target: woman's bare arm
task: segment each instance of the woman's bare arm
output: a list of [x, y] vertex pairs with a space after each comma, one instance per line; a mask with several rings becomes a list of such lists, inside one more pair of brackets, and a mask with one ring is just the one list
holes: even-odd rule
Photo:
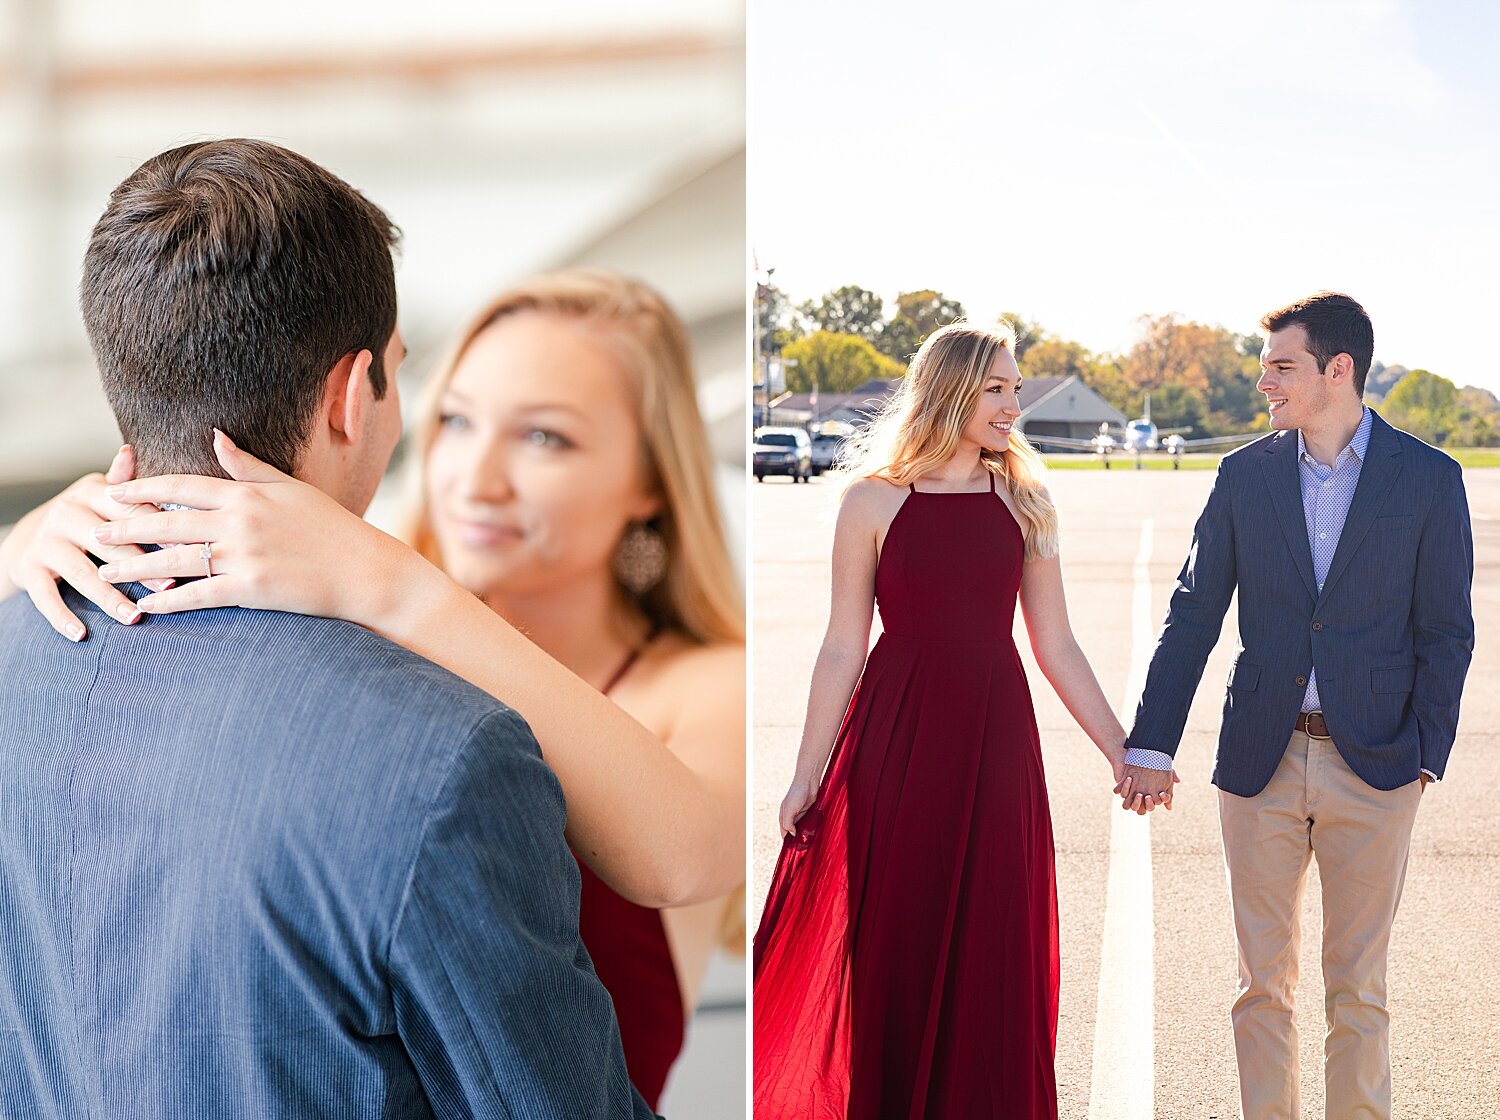
[[1028, 559], [1024, 568], [1019, 598], [1034, 654], [1044, 675], [1077, 723], [1110, 761], [1117, 782], [1123, 774], [1125, 731], [1104, 694], [1091, 667], [1074, 636], [1068, 615], [1059, 557]]
[[803, 732], [792, 783], [781, 808], [780, 821], [783, 832], [795, 832], [795, 822], [812, 803], [841, 723], [867, 658], [874, 603], [874, 579], [877, 562], [876, 531], [882, 520], [879, 488], [887, 484], [874, 480], [860, 480], [847, 490], [838, 515], [832, 557], [832, 588], [829, 623], [814, 666]]

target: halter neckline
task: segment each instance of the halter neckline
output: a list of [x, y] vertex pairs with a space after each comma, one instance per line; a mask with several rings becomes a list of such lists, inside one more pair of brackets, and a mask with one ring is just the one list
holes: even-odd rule
[[989, 471], [989, 491], [966, 491], [950, 492], [916, 491], [914, 481], [908, 484], [909, 489], [912, 494], [922, 493], [943, 496], [983, 495], [984, 494], [997, 495], [996, 484], [996, 476], [994, 471]]

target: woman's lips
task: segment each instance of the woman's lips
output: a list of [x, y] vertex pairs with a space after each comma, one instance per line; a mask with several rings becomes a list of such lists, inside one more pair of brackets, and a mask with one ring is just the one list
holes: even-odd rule
[[467, 547], [481, 549], [498, 547], [518, 541], [522, 535], [519, 530], [512, 527], [480, 522], [464, 521], [454, 521], [452, 525], [454, 534], [460, 542]]

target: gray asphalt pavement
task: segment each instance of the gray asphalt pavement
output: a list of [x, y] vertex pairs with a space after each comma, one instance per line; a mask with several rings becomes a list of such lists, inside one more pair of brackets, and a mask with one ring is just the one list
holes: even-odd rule
[[[1478, 647], [1467, 685], [1459, 737], [1445, 780], [1424, 793], [1402, 907], [1394, 931], [1389, 983], [1396, 1113], [1407, 1120], [1486, 1120], [1500, 1115], [1500, 798], [1500, 662], [1492, 636], [1500, 631], [1500, 470], [1478, 470], [1466, 477], [1475, 530]], [[1154, 973], [1140, 976], [1140, 999], [1154, 1001], [1155, 1066], [1117, 1085], [1122, 1095], [1154, 1080], [1154, 1116], [1171, 1120], [1226, 1120], [1239, 1115], [1229, 1011], [1235, 988], [1235, 955], [1211, 770], [1224, 682], [1235, 646], [1233, 608], [1209, 663], [1177, 758], [1182, 779], [1173, 813], [1155, 813], [1151, 827], [1155, 938]], [[775, 814], [793, 767], [814, 659], [826, 620], [836, 485], [824, 480], [794, 486], [778, 478], [752, 488], [755, 766], [753, 792], [755, 874], [751, 902], [753, 928], [779, 847]], [[1151, 574], [1153, 617], [1159, 622], [1213, 476], [1210, 472], [1054, 472], [1048, 481], [1062, 514], [1064, 571], [1073, 628], [1112, 702], [1121, 702], [1130, 664], [1132, 571], [1143, 519], [1155, 521]], [[1056, 835], [1061, 920], [1063, 983], [1057, 1059], [1061, 1117], [1088, 1118], [1111, 822], [1110, 774], [1101, 757], [1072, 721], [1033, 663], [1018, 613], [1017, 642], [1027, 661], [1041, 732]], [[1322, 1117], [1322, 1011], [1319, 890], [1315, 870], [1306, 893], [1299, 991], [1305, 1117]]]

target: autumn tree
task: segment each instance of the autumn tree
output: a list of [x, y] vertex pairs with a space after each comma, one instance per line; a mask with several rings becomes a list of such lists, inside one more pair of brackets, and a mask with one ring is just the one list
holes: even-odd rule
[[1228, 434], [1258, 423], [1264, 399], [1254, 388], [1259, 374], [1259, 353], [1262, 340], [1257, 335], [1237, 335], [1222, 327], [1182, 320], [1171, 313], [1159, 316], [1141, 316], [1142, 335], [1121, 360], [1121, 369], [1136, 398], [1133, 407], [1139, 408], [1145, 393], [1152, 392], [1154, 407], [1163, 390], [1173, 386], [1194, 395], [1200, 403], [1194, 409], [1194, 435]]

